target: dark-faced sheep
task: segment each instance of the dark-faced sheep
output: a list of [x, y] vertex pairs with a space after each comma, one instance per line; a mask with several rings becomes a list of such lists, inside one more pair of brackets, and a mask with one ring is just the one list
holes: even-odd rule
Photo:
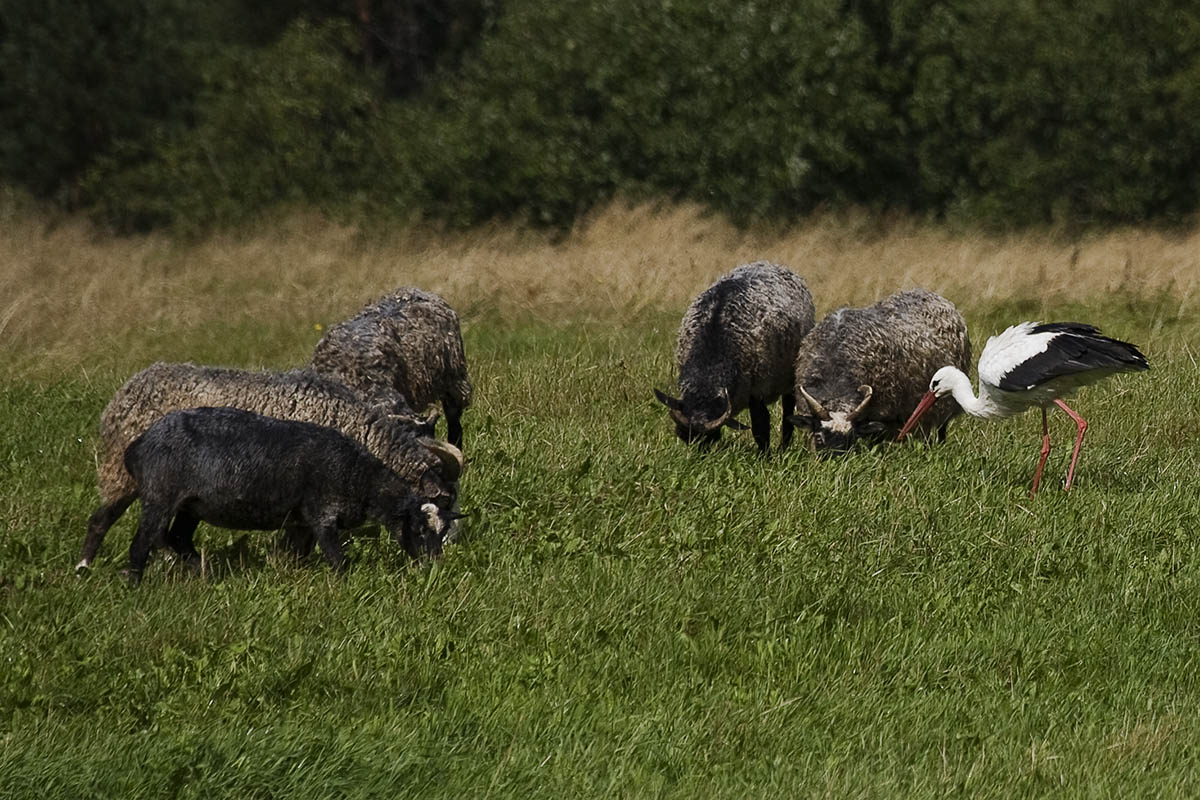
[[332, 327], [318, 343], [312, 356], [311, 367], [344, 383], [372, 402], [388, 407], [398, 405], [424, 412], [431, 404], [441, 403], [447, 422], [447, 439], [454, 446], [462, 448], [461, 414], [471, 403], [472, 387], [468, 376], [458, 316], [452, 308], [437, 294], [406, 286], [366, 306], [354, 317]]
[[[803, 338], [813, 326], [815, 312], [811, 295], [803, 279], [783, 266], [757, 261], [732, 270], [697, 297], [686, 312], [679, 331], [676, 350], [679, 386], [678, 400], [655, 389], [656, 398], [669, 408], [679, 438], [686, 442], [715, 443], [723, 426], [745, 428], [734, 419], [741, 410], [749, 407], [752, 433], [760, 452], [767, 453], [770, 437], [768, 404], [782, 396], [783, 418], [791, 414], [795, 407], [794, 384], [795, 355]], [[786, 421], [781, 428], [780, 447], [787, 447], [793, 431]]]
[[200, 561], [191, 539], [199, 521], [237, 530], [288, 530], [300, 541], [315, 540], [329, 563], [338, 570], [346, 564], [338, 532], [370, 520], [382, 524], [411, 557], [441, 554], [444, 523], [436, 506], [415, 496], [408, 484], [357, 443], [330, 428], [309, 423], [281, 420], [231, 408], [199, 408], [168, 413], [153, 424], [125, 450], [124, 461], [141, 501], [141, 519], [130, 549], [129, 578], [139, 582], [152, 548], [169, 543], [187, 563]]
[[[796, 391], [808, 411], [789, 418], [794, 425], [811, 432], [813, 445], [819, 451], [847, 451], [860, 436], [878, 440], [894, 438], [925, 392], [930, 377], [941, 365], [954, 364], [966, 370], [970, 360], [970, 347], [966, 323], [951, 301], [925, 290], [910, 290], [891, 295], [866, 308], [838, 308], [813, 328], [800, 347], [795, 366]], [[943, 440], [949, 419], [960, 410], [949, 396], [928, 413], [922, 429], [926, 434], [936, 429]]]
[[156, 421], [171, 411], [207, 406], [234, 407], [268, 416], [328, 426], [356, 441], [406, 481], [417, 495], [431, 501], [450, 519], [457, 517], [458, 480], [463, 465], [461, 452], [452, 445], [429, 438], [429, 427], [414, 423], [409, 417], [384, 414], [337, 381], [304, 369], [284, 373], [157, 363], [131, 377], [114, 395], [102, 414], [97, 474], [101, 504], [89, 520], [79, 568], [90, 566], [108, 530], [137, 497], [136, 482], [126, 469], [123, 456], [127, 447]]

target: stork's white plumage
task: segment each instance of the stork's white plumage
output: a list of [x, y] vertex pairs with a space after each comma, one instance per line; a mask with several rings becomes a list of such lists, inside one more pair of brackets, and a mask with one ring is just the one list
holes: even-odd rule
[[1077, 437], [1064, 488], [1070, 488], [1087, 423], [1060, 398], [1083, 386], [1118, 372], [1147, 370], [1149, 365], [1137, 346], [1101, 335], [1096, 327], [1080, 323], [1047, 323], [1023, 322], [989, 339], [978, 362], [979, 395], [974, 394], [969, 378], [959, 368], [944, 366], [933, 375], [929, 389], [901, 430], [897, 440], [902, 439], [937, 398], [949, 393], [967, 414], [987, 418], [1015, 416], [1033, 406], [1042, 409], [1043, 438], [1040, 458], [1030, 494], [1036, 494], [1050, 449], [1046, 411], [1051, 404], [1058, 405], [1077, 425]]

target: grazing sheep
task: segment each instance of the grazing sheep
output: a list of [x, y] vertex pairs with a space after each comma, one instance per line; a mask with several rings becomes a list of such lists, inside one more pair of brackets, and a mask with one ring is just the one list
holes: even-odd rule
[[[677, 400], [655, 389], [656, 398], [669, 408], [679, 438], [686, 442], [715, 443], [723, 426], [745, 429], [733, 418], [743, 409], [749, 407], [753, 436], [761, 452], [769, 451], [769, 404], [782, 395], [784, 419], [795, 409], [794, 380], [795, 355], [803, 338], [813, 326], [815, 312], [811, 295], [803, 279], [785, 267], [762, 261], [740, 266], [723, 276], [695, 299], [682, 320], [676, 350], [680, 395]], [[781, 428], [781, 447], [788, 446], [793, 428], [785, 422]]]
[[469, 380], [457, 314], [439, 295], [406, 286], [366, 306], [354, 317], [332, 327], [318, 343], [312, 356], [311, 367], [344, 383], [373, 403], [389, 406], [399, 403], [422, 412], [437, 401], [441, 403], [447, 422], [447, 440], [455, 446], [462, 448], [461, 413], [471, 403], [472, 386]]
[[364, 402], [356, 393], [327, 377], [303, 369], [283, 373], [197, 366], [189, 363], [174, 364], [156, 363], [133, 376], [116, 392], [101, 416], [101, 439], [97, 473], [101, 505], [90, 517], [78, 568], [88, 568], [110, 527], [137, 497], [136, 483], [124, 466], [125, 449], [155, 421], [171, 411], [206, 406], [229, 406], [278, 418], [329, 426], [365, 446], [370, 453], [407, 481], [417, 495], [434, 502], [445, 515], [455, 514], [457, 499], [457, 482], [463, 465], [461, 452], [454, 446], [428, 438], [431, 426], [416, 424], [408, 417], [386, 414]]
[[[811, 431], [813, 444], [818, 451], [847, 451], [860, 435], [877, 439], [894, 438], [924, 394], [931, 375], [945, 363], [969, 368], [970, 346], [966, 323], [951, 301], [922, 289], [893, 294], [866, 308], [841, 308], [831, 313], [809, 332], [799, 350], [795, 366], [796, 394], [804, 399], [810, 413], [791, 416], [791, 423]], [[936, 428], [942, 441], [950, 418], [960, 410], [951, 397], [939, 401], [924, 421], [923, 430], [926, 434]]]
[[337, 570], [345, 567], [345, 556], [337, 532], [374, 520], [382, 524], [412, 557], [441, 554], [444, 523], [436, 506], [417, 497], [407, 483], [357, 443], [331, 428], [309, 423], [275, 419], [239, 409], [210, 407], [171, 412], [157, 420], [125, 450], [124, 461], [142, 504], [141, 519], [130, 549], [129, 578], [139, 583], [151, 549], [169, 543], [188, 563], [200, 560], [191, 540], [199, 521], [240, 530], [276, 530], [284, 527], [305, 539], [315, 538], [328, 562]]

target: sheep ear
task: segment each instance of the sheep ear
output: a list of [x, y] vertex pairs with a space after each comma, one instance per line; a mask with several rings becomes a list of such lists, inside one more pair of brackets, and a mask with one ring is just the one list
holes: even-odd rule
[[419, 416], [413, 412], [401, 413], [390, 412], [383, 415], [389, 421], [432, 430], [438, 417], [436, 408], [433, 413], [425, 417]]
[[812, 425], [813, 417], [793, 414], [785, 417], [785, 420], [795, 428], [806, 430], [811, 429]]
[[410, 411], [402, 413], [397, 413], [393, 410], [384, 414], [383, 418], [391, 422], [413, 427], [417, 434], [424, 437], [434, 437], [436, 428], [436, 422], [441, 414], [435, 406], [427, 415], [421, 416], [414, 412]]
[[653, 391], [658, 401], [673, 411], [682, 412], [682, 405], [680, 401], [665, 394], [656, 388]]
[[416, 426], [422, 430], [427, 437], [433, 437], [436, 430], [436, 423], [440, 415], [438, 410], [435, 406], [424, 418], [416, 417]]
[[724, 425], [734, 430], [744, 431], [745, 430], [749, 430], [749, 426], [746, 425], [735, 419], [731, 418], [724, 421]]
[[454, 445], [427, 437], [422, 437], [417, 441], [438, 458], [441, 463], [444, 477], [449, 481], [453, 482], [458, 480], [464, 468], [464, 463], [461, 451]]

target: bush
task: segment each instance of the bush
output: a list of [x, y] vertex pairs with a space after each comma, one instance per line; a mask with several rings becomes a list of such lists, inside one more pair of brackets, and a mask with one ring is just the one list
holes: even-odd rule
[[103, 216], [125, 229], [170, 225], [189, 230], [230, 223], [280, 204], [329, 205], [349, 202], [379, 161], [374, 151], [372, 124], [376, 114], [373, 86], [350, 62], [346, 54], [354, 39], [348, 26], [339, 22], [317, 26], [301, 21], [293, 24], [277, 43], [266, 49], [235, 52], [215, 67], [197, 101], [193, 125], [160, 125], [149, 138], [127, 144], [124, 150], [100, 160], [86, 183], [88, 194]]
[[75, 184], [88, 165], [123, 139], [135, 139], [158, 121], [184, 113], [196, 83], [185, 56], [187, 30], [197, 21], [188, 3], [177, 0], [90, 0], [86, 4], [69, 0], [47, 0], [35, 3], [19, 0], [0, 0], [0, 177], [44, 196], [57, 196], [65, 205], [75, 201]]
[[[280, 204], [316, 205], [336, 213], [423, 216], [461, 226], [505, 216], [561, 227], [615, 195], [700, 201], [740, 222], [792, 219], [820, 206], [864, 206], [1000, 226], [1186, 219], [1200, 205], [1200, 20], [1180, 0], [1154, 0], [1134, 7], [1111, 0], [1079, 5], [1013, 0], [803, 0], [785, 4], [702, 0], [508, 0], [492, 23], [493, 0], [461, 0], [453, 5], [469, 29], [439, 28], [453, 59], [416, 62], [398, 50], [374, 70], [364, 65], [362, 32], [349, 21], [306, 22], [275, 9], [270, 23], [208, 55], [150, 39], [169, 18], [143, 10], [144, 32], [122, 32], [122, 41], [147, 43], [136, 80], [97, 123], [101, 132], [81, 143], [78, 108], [51, 124], [52, 110], [67, 103], [47, 92], [24, 127], [0, 135], [7, 174], [45, 190], [90, 165], [85, 197], [103, 217], [123, 227], [220, 225]], [[150, 116], [141, 102], [170, 88], [184, 98], [167, 113]], [[395, 65], [406, 62], [424, 76], [397, 98]], [[3, 64], [15, 64], [26, 50], [43, 59], [33, 36], [15, 50], [4, 44]], [[23, 74], [0, 98], [33, 95], [34, 80]], [[406, 9], [378, 1], [378, 20], [402, 20]], [[44, 123], [52, 133], [36, 146], [22, 147]], [[334, 8], [312, 0], [303, 6], [316, 17]], [[171, 70], [170, 55], [179, 50], [190, 67]], [[83, 47], [68, 38], [54, 47], [70, 55]], [[104, 7], [138, 8], [132, 0], [104, 0]], [[120, 71], [96, 69], [110, 89]], [[287, 18], [282, 36], [259, 42]]]
[[748, 4], [653, 4], [630, 0], [611, 0], [605, 3], [514, 3], [474, 60], [426, 106], [428, 115], [469, 133], [460, 140], [459, 165], [427, 176], [435, 215], [471, 221], [524, 209], [534, 221], [561, 225], [617, 192], [699, 199], [743, 219], [800, 212], [820, 202], [866, 199], [872, 158], [858, 143], [890, 125], [885, 108], [870, 91], [864, 40], [858, 27], [840, 20], [837, 2], [814, 0], [781, 8]]
[[1200, 146], [1200, 29], [1194, 15], [1179, 14], [1170, 2], [1130, 5], [1104, 0], [1078, 8], [1023, 0], [1002, 4], [979, 1], [939, 9], [927, 18], [918, 35], [918, 71], [909, 107], [918, 133], [921, 180], [945, 207], [973, 219], [1019, 224], [1055, 222], [1108, 223], [1156, 218], [1177, 219], [1196, 211]]

